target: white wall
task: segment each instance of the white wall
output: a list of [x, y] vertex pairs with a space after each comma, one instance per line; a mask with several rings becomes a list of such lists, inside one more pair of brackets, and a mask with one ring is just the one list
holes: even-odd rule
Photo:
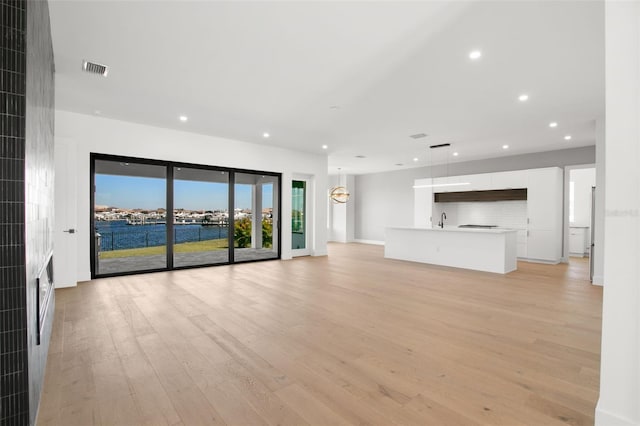
[[328, 191], [337, 186], [345, 186], [350, 193], [350, 197], [348, 203], [337, 203], [329, 202], [328, 240], [334, 242], [343, 242], [341, 243], [353, 242], [355, 238], [355, 201], [356, 197], [355, 182], [355, 177], [352, 175], [331, 175], [329, 179]]
[[640, 2], [607, 1], [605, 5], [606, 55], [606, 174], [604, 272], [600, 397], [596, 410], [596, 425], [640, 425], [640, 261], [640, 131]]
[[[355, 204], [355, 240], [367, 240], [384, 241], [384, 228], [391, 226], [414, 226], [414, 180], [424, 178], [446, 176], [447, 172], [445, 166], [434, 166], [431, 172], [428, 167], [407, 169], [399, 171], [356, 176], [355, 184], [357, 188], [358, 194]], [[540, 168], [556, 166], [560, 167], [575, 164], [587, 164], [595, 162], [595, 146], [578, 148], [467, 162], [449, 164], [448, 171], [449, 176]], [[437, 223], [435, 212], [433, 223]]]
[[587, 168], [585, 169], [574, 169], [570, 170], [570, 174], [569, 181], [574, 183], [574, 221], [570, 222], [570, 226], [583, 227], [591, 227], [591, 201], [592, 189], [596, 184], [596, 175], [595, 168]]
[[[63, 139], [75, 152], [77, 163], [73, 174], [76, 179], [77, 189], [59, 197], [56, 203], [67, 203], [66, 196], [77, 200], [77, 232], [75, 239], [77, 246], [77, 282], [90, 279], [89, 209], [90, 205], [90, 153], [98, 153], [183, 162], [282, 173], [282, 211], [281, 215], [282, 243], [282, 259], [291, 259], [291, 182], [293, 174], [313, 175], [317, 188], [327, 188], [327, 155], [317, 155], [261, 145], [167, 129], [63, 111], [56, 111], [56, 139]], [[325, 191], [315, 191], [314, 210], [314, 227], [312, 247], [312, 255], [326, 255], [327, 231], [326, 227], [327, 199]]]
[[596, 166], [595, 221], [593, 254], [594, 258], [593, 285], [603, 285], [604, 281], [604, 258], [605, 236], [605, 220], [606, 176], [607, 173], [605, 160], [606, 156], [606, 144], [605, 140], [606, 136], [606, 121], [603, 117], [596, 121]]

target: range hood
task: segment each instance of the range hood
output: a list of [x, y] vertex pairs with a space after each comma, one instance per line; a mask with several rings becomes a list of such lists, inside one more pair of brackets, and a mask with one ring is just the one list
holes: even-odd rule
[[434, 202], [438, 203], [449, 202], [478, 202], [501, 201], [516, 201], [527, 200], [527, 188], [520, 188], [518, 189], [488, 190], [478, 191], [445, 192], [434, 194]]

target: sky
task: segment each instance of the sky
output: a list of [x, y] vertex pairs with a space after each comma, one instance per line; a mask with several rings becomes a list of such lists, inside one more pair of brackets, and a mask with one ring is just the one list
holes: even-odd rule
[[[95, 205], [132, 209], [145, 209], [154, 210], [160, 208], [166, 208], [166, 180], [158, 178], [148, 178], [95, 174], [96, 188]], [[200, 210], [227, 210], [227, 201], [228, 197], [227, 184], [178, 180], [174, 180], [174, 205], [175, 209]], [[251, 209], [251, 185], [236, 185], [235, 203], [237, 208], [246, 209]], [[263, 185], [263, 208], [273, 207], [273, 184]]]

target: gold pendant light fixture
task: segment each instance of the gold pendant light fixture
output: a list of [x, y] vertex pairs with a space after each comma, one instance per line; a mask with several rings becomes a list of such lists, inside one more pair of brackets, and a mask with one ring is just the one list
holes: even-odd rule
[[331, 200], [335, 204], [343, 204], [347, 203], [350, 197], [350, 194], [346, 186], [346, 183], [342, 183], [343, 179], [342, 178], [341, 168], [338, 168], [339, 172], [338, 185], [332, 188], [329, 195]]

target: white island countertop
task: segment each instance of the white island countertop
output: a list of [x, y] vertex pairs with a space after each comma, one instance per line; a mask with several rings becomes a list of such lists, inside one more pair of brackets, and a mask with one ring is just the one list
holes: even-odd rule
[[462, 228], [454, 226], [446, 226], [443, 228], [438, 227], [430, 228], [404, 227], [390, 227], [386, 229], [406, 230], [427, 231], [431, 232], [435, 231], [446, 232], [461, 232], [484, 233], [491, 233], [498, 234], [512, 232], [517, 232], [517, 229], [499, 228]]
[[385, 234], [385, 257], [389, 258], [498, 273], [507, 273], [517, 269], [517, 230], [498, 228], [462, 228], [454, 227], [436, 228], [388, 227]]

